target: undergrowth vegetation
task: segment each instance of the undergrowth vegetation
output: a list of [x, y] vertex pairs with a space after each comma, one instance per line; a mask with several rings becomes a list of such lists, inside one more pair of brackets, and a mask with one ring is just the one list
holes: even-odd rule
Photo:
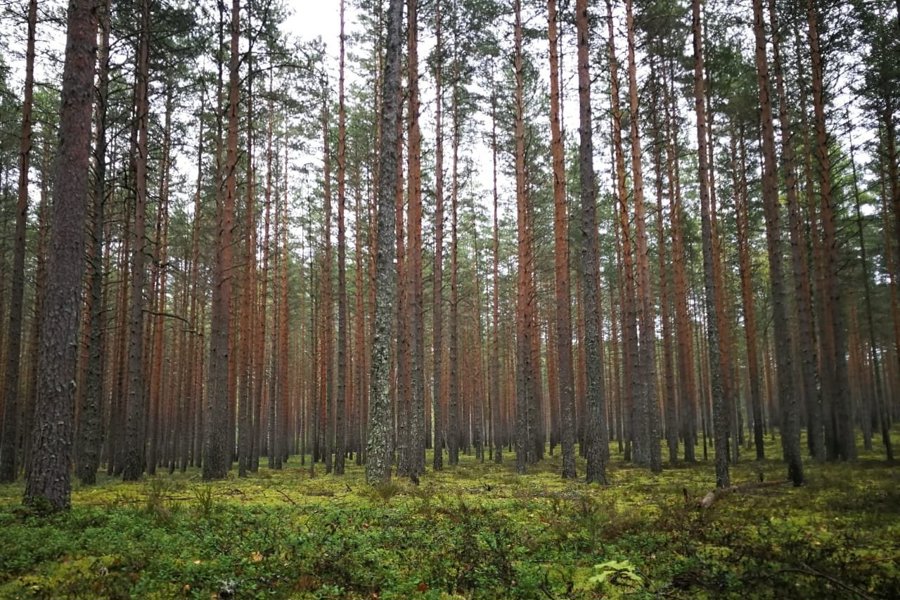
[[[247, 478], [204, 483], [197, 472], [151, 477], [134, 484], [103, 477], [96, 487], [75, 489], [71, 512], [45, 516], [21, 508], [22, 484], [0, 487], [0, 598], [47, 599], [82, 598], [178, 598], [421, 599], [716, 598], [900, 598], [900, 470], [865, 452], [858, 462], [839, 464], [808, 464], [808, 485], [746, 488], [722, 498], [704, 511], [696, 501], [714, 486], [712, 464], [681, 465], [656, 476], [613, 459], [610, 485], [603, 488], [559, 479], [559, 457], [551, 457], [520, 478], [506, 465], [480, 464], [465, 456], [459, 466], [423, 476], [419, 487], [401, 479], [376, 489], [365, 484], [360, 467], [349, 466], [346, 477], [312, 476], [294, 456], [282, 472], [263, 469]], [[732, 467], [736, 483], [784, 479], [784, 466], [775, 460], [761, 463], [746, 461]], [[769, 456], [781, 454], [773, 443]]]

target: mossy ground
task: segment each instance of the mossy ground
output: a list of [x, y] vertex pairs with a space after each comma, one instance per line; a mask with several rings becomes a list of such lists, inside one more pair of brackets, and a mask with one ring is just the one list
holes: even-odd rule
[[[868, 452], [850, 464], [808, 464], [806, 487], [772, 486], [728, 495], [703, 512], [695, 501], [715, 485], [711, 462], [677, 466], [655, 476], [621, 462], [614, 453], [608, 487], [560, 480], [558, 453], [520, 477], [512, 472], [512, 454], [505, 465], [481, 464], [466, 456], [458, 467], [426, 473], [418, 487], [402, 480], [377, 489], [365, 485], [362, 468], [350, 464], [344, 477], [326, 476], [317, 464], [315, 477], [294, 456], [282, 472], [264, 468], [247, 478], [204, 484], [196, 471], [159, 475], [134, 484], [101, 477], [98, 486], [74, 489], [72, 511], [50, 516], [33, 515], [20, 507], [22, 484], [0, 486], [0, 598], [298, 598], [302, 599], [593, 598], [900, 598], [900, 470]], [[731, 469], [734, 483], [785, 478], [782, 462], [744, 460]], [[770, 442], [768, 456], [780, 456], [779, 448]]]

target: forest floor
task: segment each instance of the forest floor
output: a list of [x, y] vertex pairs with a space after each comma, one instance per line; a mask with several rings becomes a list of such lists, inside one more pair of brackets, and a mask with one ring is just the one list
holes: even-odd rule
[[[560, 480], [558, 452], [520, 477], [514, 473], [512, 453], [502, 466], [463, 457], [459, 466], [425, 474], [417, 487], [404, 479], [376, 489], [364, 484], [363, 469], [349, 461], [345, 477], [326, 476], [320, 464], [314, 474], [294, 456], [280, 472], [261, 467], [256, 475], [206, 484], [195, 470], [125, 483], [102, 475], [96, 487], [76, 487], [70, 512], [49, 516], [34, 515], [21, 507], [22, 484], [0, 486], [0, 598], [195, 598], [402, 599], [731, 598], [900, 598], [900, 469], [883, 462], [877, 448], [848, 464], [807, 464], [807, 485], [796, 489], [787, 484], [746, 487], [718, 499], [709, 509], [700, 509], [697, 501], [715, 486], [712, 462], [667, 467], [659, 476], [626, 464], [613, 452], [609, 487]], [[743, 460], [731, 470], [733, 483], [783, 480], [787, 471], [779, 460], [755, 462], [746, 450]], [[780, 457], [780, 449], [769, 441], [768, 457]]]

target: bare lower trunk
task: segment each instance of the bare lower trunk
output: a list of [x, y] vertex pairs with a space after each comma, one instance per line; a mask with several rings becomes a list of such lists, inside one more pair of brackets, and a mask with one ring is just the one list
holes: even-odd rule
[[70, 466], [74, 409], [74, 390], [72, 384], [76, 361], [79, 308], [81, 304], [84, 263], [84, 227], [87, 202], [94, 72], [97, 46], [97, 6], [95, 0], [69, 0], [67, 43], [62, 85], [59, 136], [60, 143], [54, 179], [53, 209], [46, 295], [44, 299], [40, 337], [38, 387], [32, 436], [32, 461], [27, 474], [24, 499], [26, 505], [53, 510], [68, 509], [71, 495]]
[[442, 373], [443, 341], [442, 337], [443, 327], [443, 145], [442, 112], [443, 103], [442, 90], [442, 35], [441, 2], [437, 2], [435, 19], [437, 58], [435, 69], [436, 102], [435, 117], [435, 204], [434, 229], [435, 243], [433, 273], [433, 385], [432, 392], [433, 406], [434, 438], [433, 467], [435, 471], [443, 469], [443, 455], [444, 437], [442, 402]]
[[230, 388], [229, 368], [231, 343], [230, 325], [232, 286], [231, 272], [233, 259], [232, 236], [236, 183], [239, 83], [239, 68], [240, 0], [232, 0], [231, 25], [228, 125], [226, 145], [225, 194], [217, 204], [217, 241], [216, 260], [213, 281], [212, 307], [210, 327], [211, 336], [209, 357], [207, 403], [203, 458], [203, 478], [207, 480], [224, 478], [230, 467], [232, 449], [230, 445], [231, 436], [228, 431]]
[[800, 456], [796, 400], [793, 382], [793, 361], [790, 330], [787, 315], [787, 298], [783, 269], [780, 207], [778, 200], [777, 178], [771, 101], [762, 6], [762, 0], [753, 0], [756, 69], [761, 111], [760, 117], [763, 152], [763, 198], [766, 228], [767, 248], [772, 293], [773, 315], [773, 326], [777, 334], [775, 342], [779, 405], [782, 415], [782, 445], [788, 465], [789, 478], [798, 486], [803, 482], [802, 460]]
[[581, 192], [581, 258], [583, 278], [583, 296], [585, 328], [584, 340], [587, 384], [587, 459], [586, 478], [588, 482], [606, 484], [606, 455], [608, 451], [608, 431], [606, 419], [605, 393], [603, 376], [600, 302], [599, 243], [596, 216], [596, 186], [593, 162], [592, 124], [590, 99], [589, 22], [587, 0], [576, 0], [576, 21], [578, 52], [579, 118], [579, 172]]
[[811, 73], [816, 141], [816, 155], [819, 171], [820, 214], [823, 232], [823, 297], [819, 299], [823, 306], [825, 318], [820, 325], [828, 342], [828, 354], [822, 359], [827, 368], [827, 376], [832, 378], [831, 387], [832, 396], [829, 403], [833, 412], [831, 417], [836, 425], [836, 456], [844, 460], [856, 459], [856, 454], [847, 366], [847, 343], [839, 279], [840, 257], [836, 239], [837, 219], [834, 209], [829, 141], [826, 129], [823, 62], [819, 39], [817, 10], [813, 1], [807, 0], [808, 33], [812, 69]]
[[377, 251], [375, 275], [376, 293], [370, 388], [371, 405], [367, 449], [366, 478], [370, 484], [386, 483], [390, 480], [392, 451], [391, 444], [392, 423], [389, 372], [393, 305], [396, 294], [396, 283], [393, 263], [395, 234], [393, 219], [397, 164], [399, 159], [396, 147], [397, 132], [396, 127], [400, 106], [400, 67], [402, 16], [402, 0], [391, 0], [388, 11], [385, 73], [382, 90], [381, 141], [378, 173], [379, 181], [378, 190]]
[[627, 20], [630, 126], [632, 173], [635, 231], [636, 273], [639, 330], [640, 380], [639, 393], [637, 397], [635, 427], [635, 441], [641, 443], [635, 447], [640, 461], [646, 460], [653, 472], [661, 471], [661, 455], [659, 441], [659, 415], [656, 388], [655, 316], [653, 310], [649, 263], [649, 251], [645, 220], [641, 148], [638, 120], [639, 109], [637, 75], [635, 56], [634, 26], [631, 0], [626, 0], [626, 16]]
[[566, 199], [564, 153], [560, 120], [560, 97], [557, 17], [556, 0], [548, 0], [548, 23], [550, 70], [550, 114], [553, 173], [555, 255], [555, 306], [556, 349], [558, 364], [556, 379], [557, 387], [550, 393], [557, 392], [561, 415], [561, 439], [563, 459], [562, 478], [576, 478], [575, 455], [575, 413], [574, 378], [572, 360], [572, 344], [568, 249], [568, 215]]
[[99, 467], [102, 438], [103, 383], [105, 335], [103, 291], [103, 256], [106, 196], [106, 121], [107, 95], [109, 80], [109, 39], [110, 31], [108, 9], [104, 8], [101, 18], [101, 41], [98, 77], [94, 161], [93, 212], [91, 234], [91, 277], [90, 281], [91, 309], [87, 372], [85, 380], [85, 389], [78, 423], [76, 473], [83, 484], [92, 486], [96, 481], [96, 473]]
[[525, 472], [528, 462], [529, 443], [528, 412], [532, 400], [531, 343], [531, 329], [528, 320], [530, 315], [529, 302], [529, 288], [530, 268], [527, 249], [528, 227], [528, 211], [525, 175], [524, 75], [523, 70], [523, 35], [521, 15], [521, 0], [514, 0], [515, 22], [514, 30], [515, 50], [514, 67], [516, 84], [515, 93], [515, 161], [517, 221], [517, 253], [518, 265], [516, 315], [516, 423], [515, 429], [516, 471], [521, 474]]
[[[765, 456], [764, 450], [762, 405], [758, 351], [756, 316], [751, 275], [749, 208], [746, 174], [746, 158], [744, 148], [743, 130], [738, 134], [732, 135], [732, 169], [734, 180], [736, 211], [736, 224], [741, 284], [742, 307], [747, 355], [749, 382], [749, 402], [751, 406], [753, 434], [757, 461], [764, 460]], [[738, 143], [734, 139], [735, 135], [740, 138], [740, 157], [735, 147]]]
[[727, 411], [722, 386], [720, 367], [719, 326], [716, 308], [718, 291], [714, 275], [712, 227], [710, 210], [708, 150], [706, 124], [703, 46], [701, 31], [701, 20], [699, 0], [692, 0], [692, 20], [694, 63], [694, 101], [697, 131], [702, 235], [705, 299], [705, 308], [707, 320], [707, 335], [709, 354], [710, 389], [712, 396], [715, 443], [716, 482], [718, 488], [726, 488], [730, 486], [727, 449]]
[[346, 284], [346, 244], [345, 221], [346, 183], [346, 117], [344, 84], [345, 60], [344, 20], [345, 2], [340, 0], [340, 26], [339, 91], [338, 142], [338, 214], [337, 218], [338, 236], [338, 325], [337, 352], [337, 383], [335, 409], [335, 454], [333, 470], [336, 475], [344, 474], [346, 447], [346, 429], [345, 416], [347, 400], [347, 389], [350, 376], [350, 372], [347, 354], [348, 350], [348, 304]]
[[134, 481], [140, 477], [145, 467], [145, 422], [146, 406], [144, 372], [144, 340], [143, 297], [145, 278], [145, 223], [147, 200], [147, 179], [149, 108], [149, 67], [150, 9], [148, 0], [143, 0], [141, 7], [140, 37], [137, 61], [135, 103], [135, 127], [132, 143], [132, 171], [135, 191], [134, 220], [132, 231], [131, 284], [129, 304], [128, 378], [129, 383], [126, 409], [125, 450], [122, 475], [124, 481]]
[[37, 12], [37, 0], [29, 0], [25, 83], [19, 151], [19, 168], [15, 228], [15, 238], [11, 288], [11, 297], [8, 329], [6, 334], [7, 345], [3, 415], [0, 454], [0, 484], [15, 481], [18, 473], [17, 457], [19, 432], [18, 420], [20, 408], [20, 362], [21, 354], [23, 301], [25, 280], [24, 273], [26, 244], [25, 235], [28, 206], [29, 167], [32, 145], [32, 119], [35, 49], [35, 35]]

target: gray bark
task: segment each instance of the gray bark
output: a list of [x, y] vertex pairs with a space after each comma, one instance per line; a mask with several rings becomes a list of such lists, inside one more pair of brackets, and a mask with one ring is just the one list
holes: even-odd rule
[[76, 473], [83, 484], [90, 485], [95, 483], [100, 462], [102, 415], [103, 350], [105, 346], [104, 324], [103, 277], [104, 213], [106, 197], [105, 175], [106, 167], [106, 105], [109, 80], [108, 69], [110, 28], [109, 24], [108, 7], [104, 6], [100, 19], [101, 33], [96, 119], [94, 159], [94, 184], [90, 291], [91, 299], [90, 330], [87, 371], [78, 427]]
[[579, 158], [581, 194], [581, 258], [583, 278], [584, 336], [587, 385], [587, 456], [586, 478], [588, 482], [606, 484], [606, 456], [608, 448], [608, 428], [606, 419], [605, 390], [603, 375], [600, 308], [599, 243], [596, 213], [596, 185], [593, 164], [592, 122], [590, 98], [589, 19], [587, 9], [587, 0], [576, 0], [576, 19], [578, 54], [579, 112]]
[[712, 221], [710, 207], [709, 174], [706, 122], [703, 46], [699, 0], [692, 0], [692, 20], [694, 63], [694, 98], [697, 132], [699, 169], [698, 173], [701, 202], [701, 217], [705, 302], [705, 309], [707, 320], [707, 337], [709, 357], [709, 372], [715, 442], [715, 466], [717, 487], [726, 488], [730, 486], [727, 446], [728, 436], [728, 413], [723, 390], [720, 357], [719, 323], [716, 308], [716, 295], [722, 291], [717, 289], [713, 269]]
[[371, 367], [369, 428], [367, 446], [366, 481], [372, 485], [388, 483], [391, 477], [392, 437], [392, 414], [389, 377], [390, 353], [393, 324], [393, 306], [396, 293], [394, 212], [398, 156], [396, 143], [398, 135], [396, 124], [398, 120], [400, 104], [400, 59], [403, 4], [401, 0], [390, 0], [387, 17], [387, 29], [385, 71], [382, 90], [381, 139], [379, 166], [376, 269], [375, 278], [376, 289]]

